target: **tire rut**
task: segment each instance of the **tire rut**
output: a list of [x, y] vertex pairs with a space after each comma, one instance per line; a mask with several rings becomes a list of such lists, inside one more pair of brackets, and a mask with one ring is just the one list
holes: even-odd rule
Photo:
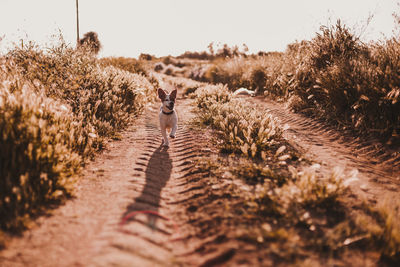
[[[143, 144], [144, 149], [135, 163], [132, 184], [132, 188], [141, 185], [140, 192], [127, 207], [121, 218], [136, 214], [122, 225], [124, 238], [116, 240], [113, 245], [108, 257], [99, 260], [106, 265], [118, 265], [122, 263], [115, 259], [132, 257], [131, 262], [140, 263], [141, 266], [176, 266], [186, 265], [179, 256], [186, 250], [186, 244], [180, 240], [188, 239], [181, 231], [181, 226], [187, 223], [181, 219], [186, 217], [181, 215], [181, 205], [188, 199], [194, 199], [198, 197], [195, 191], [203, 189], [199, 187], [195, 188], [188, 182], [182, 184], [182, 179], [189, 181], [194, 174], [194, 163], [197, 158], [202, 156], [202, 149], [199, 140], [186, 126], [187, 117], [179, 116], [180, 121], [175, 139], [170, 141], [170, 148], [161, 147], [161, 137], [158, 125], [158, 116], [156, 108], [151, 112], [146, 114], [145, 125], [146, 138]], [[122, 254], [123, 256], [117, 258], [115, 254]], [[141, 212], [151, 212], [154, 214], [145, 214]], [[142, 250], [140, 254], [136, 252]]]
[[[207, 196], [203, 187], [205, 176], [195, 170], [196, 159], [207, 153], [207, 138], [191, 130], [186, 122], [192, 117], [190, 101], [181, 99], [177, 107], [180, 120], [176, 136], [168, 149], [161, 146], [161, 136], [158, 124], [158, 104], [149, 107], [137, 121], [122, 134], [123, 139], [109, 143], [108, 148], [84, 169], [77, 184], [75, 197], [53, 211], [47, 216], [39, 217], [34, 226], [19, 237], [12, 238], [6, 249], [0, 252], [0, 265], [6, 267], [13, 266], [165, 266], [200, 265], [203, 259], [192, 256], [189, 264], [184, 255], [188, 250], [194, 231], [188, 215], [186, 201], [192, 201]], [[178, 110], [185, 110], [182, 114]]]
[[273, 116], [277, 117], [282, 125], [286, 125], [289, 128], [285, 131], [284, 136], [292, 145], [311, 157], [311, 159], [318, 163], [322, 166], [321, 171], [326, 172], [337, 166], [339, 166], [343, 168], [347, 177], [352, 179], [351, 187], [353, 191], [368, 198], [370, 201], [375, 202], [383, 197], [399, 199], [397, 195], [390, 192], [398, 191], [400, 184], [400, 156], [394, 151], [387, 151], [374, 140], [368, 142], [337, 130], [320, 121], [305, 116], [301, 114], [291, 112], [280, 104], [261, 98], [249, 98], [251, 102], [257, 103], [268, 110]]

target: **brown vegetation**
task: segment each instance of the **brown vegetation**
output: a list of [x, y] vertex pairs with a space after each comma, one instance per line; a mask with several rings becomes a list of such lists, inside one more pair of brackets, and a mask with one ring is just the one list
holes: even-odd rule
[[133, 115], [140, 113], [146, 103], [151, 99], [150, 95], [153, 91], [153, 86], [144, 76], [101, 64], [96, 58], [82, 50], [74, 50], [61, 43], [45, 52], [32, 44], [22, 47], [15, 47], [1, 60], [0, 71], [0, 129], [2, 136], [0, 143], [0, 230], [16, 230], [22, 228], [28, 217], [38, 212], [46, 203], [62, 199], [70, 193], [70, 186], [77, 171], [86, 160], [94, 155], [95, 151], [102, 148], [107, 138], [113, 137], [118, 131], [129, 123]]
[[83, 38], [79, 40], [79, 46], [84, 48], [88, 50], [90, 52], [96, 55], [98, 54], [101, 49], [102, 46], [99, 40], [98, 35], [96, 32], [91, 32], [93, 31], [85, 33]]
[[199, 80], [227, 84], [232, 91], [243, 86], [282, 100], [289, 100], [295, 109], [327, 119], [342, 127], [351, 129], [364, 134], [374, 135], [385, 141], [398, 139], [400, 132], [400, 90], [398, 86], [400, 79], [397, 70], [399, 66], [400, 45], [397, 39], [393, 38], [385, 41], [368, 44], [363, 43], [344, 25], [339, 20], [335, 26], [327, 27], [322, 27], [320, 32], [310, 41], [304, 41], [290, 44], [284, 53], [271, 53], [259, 56], [245, 57], [241, 56], [225, 59], [221, 58], [213, 60], [210, 65], [205, 65], [206, 69], [203, 76], [197, 77]]
[[[222, 181], [239, 179], [250, 185], [252, 189], [244, 190], [235, 182], [229, 182], [233, 185], [224, 193], [234, 198], [219, 225], [220, 229], [235, 224], [238, 239], [257, 244], [258, 250], [268, 255], [273, 264], [304, 264], [311, 261], [313, 266], [324, 266], [326, 262], [349, 261], [341, 257], [377, 251], [380, 255], [381, 264], [392, 264], [400, 261], [400, 225], [396, 221], [399, 215], [398, 206], [384, 205], [373, 207], [362, 201], [352, 199], [351, 193], [342, 181], [346, 178], [339, 168], [332, 170], [331, 174], [323, 177], [315, 172], [314, 165], [307, 168], [308, 160], [302, 160], [302, 155], [282, 139], [281, 132], [271, 116], [242, 99], [234, 99], [225, 86], [215, 86], [207, 85], [198, 88], [194, 96], [200, 110], [197, 114], [199, 121], [216, 129], [217, 143], [222, 154], [199, 162], [199, 168], [209, 172], [209, 177], [215, 180], [215, 184], [223, 184]], [[233, 223], [231, 217], [237, 218]], [[269, 138], [263, 139], [264, 134]]]

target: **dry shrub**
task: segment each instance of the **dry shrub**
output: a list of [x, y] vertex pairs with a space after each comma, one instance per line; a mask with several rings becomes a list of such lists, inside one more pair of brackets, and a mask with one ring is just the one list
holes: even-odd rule
[[271, 97], [286, 100], [296, 96], [295, 106], [296, 110], [319, 116], [329, 120], [342, 127], [351, 129], [362, 134], [371, 134], [380, 137], [383, 141], [400, 136], [400, 76], [398, 70], [400, 66], [400, 42], [395, 38], [377, 43], [364, 44], [344, 25], [339, 21], [333, 26], [322, 28], [311, 41], [301, 41], [289, 45], [284, 53], [264, 53], [259, 56], [226, 58], [219, 58], [212, 61], [202, 76], [192, 75], [207, 82], [227, 84], [231, 90], [244, 87], [262, 92]]
[[377, 241], [377, 243], [381, 245], [381, 251], [382, 259], [395, 264], [400, 262], [400, 219], [400, 204], [398, 201], [395, 205], [391, 205], [387, 203], [382, 204], [382, 205], [377, 207], [376, 210], [382, 231], [380, 232], [372, 232], [372, 235], [378, 233], [378, 235], [374, 236]]
[[209, 54], [205, 51], [201, 52], [194, 52], [186, 51], [186, 52], [179, 56], [177, 57], [180, 58], [197, 59], [202, 60], [206, 60], [214, 58], [214, 56]]
[[209, 86], [204, 86], [198, 90], [197, 89], [196, 98], [196, 103], [199, 108], [204, 109], [209, 109], [210, 106], [215, 103], [219, 103], [221, 104], [230, 102], [232, 99], [232, 95], [229, 91], [227, 86], [225, 85], [217, 85], [215, 86], [211, 85], [207, 85]]
[[214, 83], [226, 83], [231, 90], [235, 90], [242, 87], [248, 88], [254, 90], [259, 94], [264, 92], [274, 97], [286, 97], [288, 93], [287, 89], [282, 91], [282, 87], [287, 84], [287, 80], [291, 79], [292, 74], [285, 74], [287, 73], [291, 73], [292, 70], [286, 70], [287, 66], [285, 64], [284, 54], [276, 52], [274, 53], [267, 53], [259, 57], [244, 57], [240, 56], [232, 58], [217, 59], [213, 61], [211, 65], [207, 66], [203, 76], [193, 76], [193, 78]]
[[3, 79], [0, 89], [0, 129], [2, 136], [0, 143], [1, 152], [0, 157], [0, 208], [0, 228], [6, 229], [20, 228], [23, 221], [18, 221], [18, 217], [33, 212], [46, 202], [65, 196], [68, 192], [69, 177], [76, 172], [82, 162], [82, 158], [89, 152], [93, 139], [75, 118], [73, 114], [67, 106], [37, 93], [37, 89], [15, 72], [16, 77]]
[[0, 61], [0, 128], [1, 132], [0, 147], [0, 229], [19, 229], [23, 224], [23, 218], [33, 214], [45, 204], [51, 201], [65, 197], [72, 191], [68, 186], [73, 180], [73, 176], [86, 159], [93, 156], [95, 151], [103, 146], [105, 140], [127, 125], [135, 115], [141, 112], [147, 102], [151, 101], [154, 88], [146, 77], [110, 66], [104, 67], [93, 55], [69, 48], [63, 43], [44, 51], [33, 44], [20, 48], [16, 47]]
[[134, 73], [145, 75], [147, 75], [147, 72], [144, 67], [142, 63], [134, 58], [116, 57], [107, 57], [109, 58], [104, 58], [100, 59], [101, 64], [105, 66], [113, 66], [129, 72]]
[[209, 82], [217, 84], [218, 83], [222, 83], [227, 85], [232, 90], [242, 87], [249, 87], [250, 84], [245, 80], [242, 77], [247, 70], [248, 65], [245, 58], [241, 57], [236, 57], [231, 59], [221, 58], [215, 60], [212, 65], [208, 67], [204, 74], [204, 79]]
[[[238, 240], [257, 243], [257, 250], [262, 250], [264, 255], [270, 253], [275, 257], [280, 257], [281, 262], [295, 262], [300, 259], [316, 259], [323, 267], [328, 257], [341, 258], [343, 252], [356, 254], [379, 251], [382, 263], [398, 263], [400, 254], [399, 205], [394, 207], [384, 204], [377, 208], [358, 200], [349, 205], [349, 192], [341, 169], [335, 169], [329, 174], [322, 175], [316, 171], [320, 166], [318, 164], [298, 170], [294, 161], [288, 161], [292, 156], [288, 146], [281, 137], [281, 130], [276, 126], [273, 118], [250, 105], [232, 97], [226, 85], [202, 85], [195, 91], [197, 107], [202, 111], [197, 113], [201, 122], [212, 126], [217, 132], [217, 141], [222, 152], [236, 153], [236, 155], [219, 154], [206, 161], [200, 161], [199, 168], [210, 173], [210, 183], [216, 185], [211, 188], [217, 188], [223, 184], [230, 184], [224, 190], [224, 194], [231, 194], [235, 204], [224, 212], [234, 211], [225, 218], [232, 226], [232, 217], [236, 218], [235, 228], [239, 234]], [[238, 178], [245, 181], [246, 185], [234, 180]]]
[[278, 146], [278, 142], [281, 138], [282, 130], [278, 127], [277, 122], [270, 114], [261, 111], [240, 99], [233, 99], [226, 86], [206, 86], [196, 91], [196, 101], [199, 108], [202, 109], [199, 116], [202, 122], [210, 125], [217, 130], [222, 141], [220, 145], [222, 150], [226, 152], [232, 152], [242, 154], [251, 158], [261, 158], [265, 159], [268, 155], [267, 151]]
[[83, 48], [89, 52], [94, 54], [97, 55], [101, 49], [102, 46], [99, 40], [98, 35], [96, 32], [90, 31], [92, 32], [89, 32], [85, 33], [83, 38], [79, 40], [79, 45], [82, 49]]
[[126, 125], [129, 120], [129, 116], [139, 112], [147, 100], [147, 96], [152, 92], [153, 87], [144, 76], [120, 70], [111, 66], [105, 67], [98, 63], [97, 59], [88, 54], [73, 50], [63, 44], [52, 48], [46, 53], [34, 46], [22, 48], [15, 48], [6, 56], [20, 68], [23, 75], [29, 80], [43, 83], [47, 96], [62, 100], [71, 106], [73, 112], [87, 122], [87, 127], [92, 127], [102, 136], [110, 135], [115, 131]]
[[154, 59], [152, 58], [156, 58], [155, 57], [149, 54], [141, 53], [139, 56], [139, 60], [141, 60], [150, 61]]
[[169, 66], [165, 69], [164, 74], [168, 75], [172, 75], [174, 71], [172, 67], [170, 66]]
[[154, 71], [159, 72], [163, 70], [164, 70], [165, 66], [162, 62], [155, 64], [154, 69]]
[[394, 81], [398, 81], [398, 74], [393, 70], [399, 67], [399, 43], [393, 40], [389, 40], [384, 43], [367, 46], [362, 43], [344, 26], [339, 21], [335, 27], [322, 27], [322, 33], [317, 35], [309, 45], [309, 53], [304, 64], [296, 73], [293, 92], [302, 98], [306, 108], [311, 108], [315, 114], [319, 114], [331, 120], [361, 132], [378, 134], [385, 140], [400, 130], [399, 123], [400, 107], [398, 101], [397, 86]]

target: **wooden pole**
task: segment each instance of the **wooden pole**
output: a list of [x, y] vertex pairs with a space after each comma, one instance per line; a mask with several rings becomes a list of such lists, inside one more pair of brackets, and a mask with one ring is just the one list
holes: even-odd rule
[[77, 27], [77, 47], [79, 44], [79, 39], [80, 41], [79, 32], [79, 11], [78, 4], [78, 0], [76, 0], [76, 11]]

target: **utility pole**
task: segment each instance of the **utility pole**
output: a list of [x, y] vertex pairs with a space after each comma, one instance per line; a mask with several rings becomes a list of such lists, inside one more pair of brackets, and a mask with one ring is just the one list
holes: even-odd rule
[[76, 11], [77, 27], [77, 47], [79, 44], [79, 39], [80, 41], [79, 32], [79, 11], [78, 4], [78, 0], [76, 0]]

